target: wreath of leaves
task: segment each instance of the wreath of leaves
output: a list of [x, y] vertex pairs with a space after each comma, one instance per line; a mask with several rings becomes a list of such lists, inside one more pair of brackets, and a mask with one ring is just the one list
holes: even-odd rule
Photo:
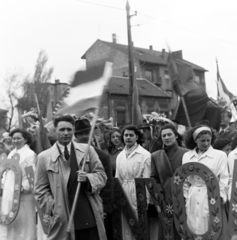
[[[0, 157], [0, 180], [2, 177], [3, 173], [7, 170], [11, 170], [14, 172], [15, 176], [14, 192], [13, 199], [13, 204], [11, 210], [8, 214], [3, 214], [0, 210], [0, 224], [4, 225], [8, 225], [13, 222], [17, 215], [19, 210], [20, 202], [21, 185], [22, 179], [22, 175], [21, 168], [19, 164], [20, 155], [17, 152], [11, 159], [7, 159], [7, 158], [6, 154], [2, 154]], [[0, 190], [1, 188], [1, 180], [0, 182]]]
[[[180, 235], [183, 239], [190, 240], [217, 240], [221, 232], [222, 225], [221, 218], [221, 206], [219, 190], [219, 184], [213, 172], [209, 168], [204, 165], [200, 163], [186, 163], [177, 169], [173, 177], [172, 186], [171, 184], [172, 190], [173, 199], [174, 207], [174, 215], [176, 228], [177, 228]], [[208, 231], [202, 235], [195, 234], [190, 231], [185, 220], [187, 219], [184, 201], [183, 190], [183, 184], [186, 178], [191, 175], [197, 175], [201, 177], [205, 181], [208, 191], [208, 197], [210, 217], [210, 223]]]

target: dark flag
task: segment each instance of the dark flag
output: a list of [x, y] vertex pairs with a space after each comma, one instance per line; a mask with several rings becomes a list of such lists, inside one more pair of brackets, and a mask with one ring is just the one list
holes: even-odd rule
[[228, 105], [229, 104], [230, 104], [232, 99], [234, 95], [228, 90], [222, 79], [220, 75], [219, 70], [218, 62], [216, 60], [217, 68], [217, 94], [219, 99], [222, 99], [226, 101]]

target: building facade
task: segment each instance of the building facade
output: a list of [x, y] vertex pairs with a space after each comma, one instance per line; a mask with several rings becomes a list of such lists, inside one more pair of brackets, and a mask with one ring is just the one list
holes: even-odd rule
[[[153, 47], [150, 45], [148, 49], [140, 48], [133, 46], [133, 53], [135, 69], [135, 77], [139, 79], [145, 79], [164, 91], [171, 97], [169, 103], [165, 112], [174, 111], [176, 107], [178, 102], [178, 98], [177, 94], [173, 91], [171, 82], [168, 73], [167, 65], [168, 53], [163, 49], [160, 51], [153, 50]], [[116, 42], [116, 38], [113, 34], [113, 41], [109, 42], [98, 40], [88, 49], [82, 57], [86, 62], [86, 69], [90, 68], [99, 64], [103, 61], [112, 58], [113, 62], [113, 77], [129, 77], [128, 54], [128, 46], [126, 45], [119, 44]], [[172, 53], [173, 58], [181, 63], [190, 65], [192, 67], [195, 77], [195, 81], [204, 89], [206, 88], [205, 81], [205, 74], [206, 70], [204, 68], [183, 59], [182, 51], [177, 51]], [[156, 102], [162, 102], [160, 97], [156, 95]], [[141, 90], [139, 88], [139, 94], [142, 99], [144, 97], [140, 94]], [[141, 104], [142, 111], [144, 109]]]

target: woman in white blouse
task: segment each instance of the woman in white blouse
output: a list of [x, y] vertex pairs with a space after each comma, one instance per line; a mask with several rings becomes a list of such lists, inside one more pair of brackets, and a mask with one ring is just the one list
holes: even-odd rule
[[[142, 140], [142, 134], [135, 126], [131, 125], [124, 128], [122, 132], [122, 141], [125, 145], [125, 148], [121, 151], [117, 157], [116, 164], [116, 173], [115, 177], [119, 179], [124, 190], [127, 196], [129, 201], [136, 216], [138, 215], [137, 209], [137, 205], [135, 183], [135, 178], [149, 178], [151, 173], [151, 154], [140, 145]], [[131, 240], [135, 239], [131, 231], [127, 220], [122, 213], [122, 222], [123, 240]]]
[[[223, 203], [227, 202], [228, 184], [229, 176], [228, 172], [227, 159], [227, 155], [222, 151], [214, 149], [211, 146], [215, 140], [215, 136], [213, 130], [206, 126], [197, 126], [187, 132], [186, 141], [186, 146], [191, 150], [183, 155], [182, 163], [195, 162], [201, 163], [208, 167], [216, 176], [219, 181], [220, 193], [221, 198]], [[188, 190], [183, 192], [186, 198], [186, 205], [187, 223], [190, 230], [196, 234], [203, 234], [208, 231], [209, 221], [209, 211], [207, 190], [206, 185], [203, 179], [195, 175], [191, 175], [188, 179], [190, 186]], [[225, 234], [226, 218], [224, 214], [224, 209], [222, 205], [223, 226], [222, 235]], [[221, 237], [220, 239], [225, 239]]]
[[[14, 239], [23, 240], [34, 240], [36, 237], [36, 225], [35, 221], [36, 217], [35, 212], [35, 206], [33, 194], [31, 190], [30, 186], [25, 170], [26, 167], [32, 166], [34, 172], [35, 170], [36, 154], [28, 147], [32, 140], [30, 133], [29, 133], [22, 129], [17, 128], [13, 130], [10, 134], [13, 144], [15, 148], [9, 153], [8, 158], [10, 158], [16, 153], [20, 154], [20, 159], [19, 164], [21, 168], [22, 172], [22, 178], [21, 193], [19, 211], [15, 220], [11, 224], [7, 226], [7, 240], [16, 240]], [[6, 172], [4, 187], [7, 187], [7, 182], [12, 182], [10, 173], [8, 177], [8, 172]]]

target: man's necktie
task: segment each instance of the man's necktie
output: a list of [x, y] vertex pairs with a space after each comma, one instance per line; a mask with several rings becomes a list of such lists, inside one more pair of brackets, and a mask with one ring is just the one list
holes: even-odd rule
[[64, 156], [66, 160], [68, 160], [70, 156], [69, 153], [67, 146], [65, 146], [64, 152]]
[[221, 138], [224, 134], [224, 130], [221, 130], [219, 134]]

